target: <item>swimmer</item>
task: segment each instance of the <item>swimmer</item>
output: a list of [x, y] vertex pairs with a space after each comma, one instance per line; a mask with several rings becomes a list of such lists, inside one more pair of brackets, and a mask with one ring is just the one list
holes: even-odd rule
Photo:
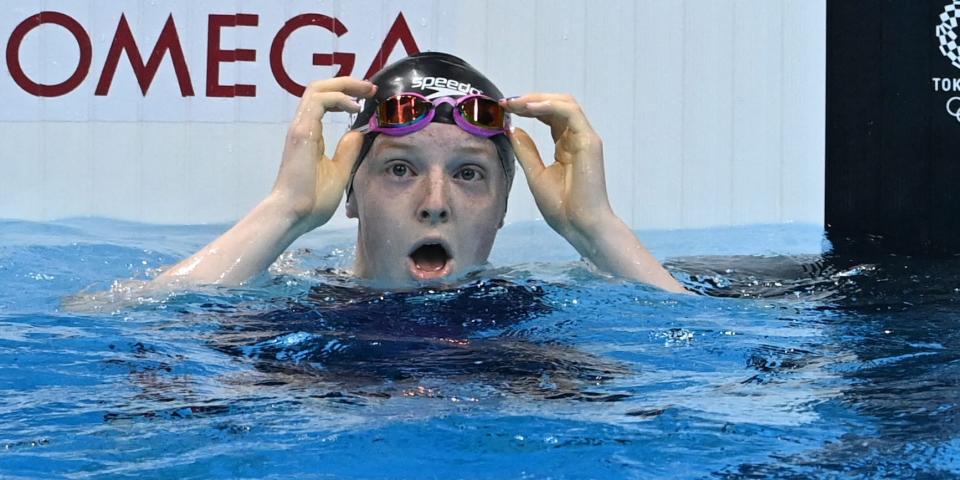
[[[538, 207], [547, 223], [598, 269], [616, 277], [649, 284], [671, 292], [685, 292], [611, 208], [606, 191], [601, 140], [574, 98], [565, 94], [534, 93], [505, 99], [493, 83], [457, 56], [432, 52], [414, 55], [387, 66], [368, 81], [342, 77], [312, 82], [305, 90], [287, 134], [278, 176], [269, 195], [226, 233], [153, 279], [153, 285], [242, 284], [264, 272], [300, 236], [328, 222], [345, 195], [347, 217], [358, 219], [356, 258], [352, 274], [375, 285], [391, 288], [453, 282], [486, 263], [498, 230], [502, 227], [515, 168], [514, 155], [519, 162]], [[554, 162], [546, 166], [529, 134], [509, 124], [510, 114], [536, 119], [549, 126], [555, 145]], [[341, 138], [332, 157], [326, 156], [321, 121], [326, 112], [347, 112], [358, 115], [352, 129]]]

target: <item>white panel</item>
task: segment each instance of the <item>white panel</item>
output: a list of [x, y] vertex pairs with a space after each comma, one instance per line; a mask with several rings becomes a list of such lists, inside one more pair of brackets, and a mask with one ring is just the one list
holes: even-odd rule
[[[535, 92], [558, 93], [569, 93], [577, 97], [583, 93], [586, 80], [586, 4], [578, 1], [536, 1], [532, 19], [528, 18], [529, 10], [521, 10], [521, 17], [529, 22], [525, 25], [510, 25], [515, 33], [506, 32], [501, 38], [505, 40], [497, 50], [501, 55], [491, 54], [487, 56], [487, 63], [495, 63], [502, 56], [517, 56], [530, 62], [532, 72], [525, 75], [533, 80], [526, 84], [513, 83], [509, 95], [519, 95]], [[509, 220], [518, 220], [541, 218], [524, 179], [517, 178], [514, 184]], [[528, 132], [536, 143], [541, 156], [548, 166], [553, 160], [554, 144], [548, 127], [536, 120], [520, 118], [514, 123]], [[525, 47], [519, 47], [522, 43], [512, 41], [513, 36], [524, 30], [529, 30], [532, 24], [533, 42]], [[513, 10], [508, 6], [504, 10], [492, 12], [491, 18], [501, 19]], [[505, 71], [505, 76], [511, 74]]]
[[44, 217], [43, 199], [46, 193], [43, 182], [45, 157], [40, 153], [43, 140], [42, 124], [32, 123], [12, 123], [0, 124], [0, 170], [0, 218], [28, 218], [39, 219]]
[[[233, 137], [232, 141], [236, 151], [231, 160], [230, 166], [237, 174], [236, 180], [237, 198], [231, 208], [231, 214], [226, 218], [240, 218], [268, 194], [279, 169], [287, 126], [282, 124], [261, 124], [241, 123], [232, 128]], [[332, 154], [333, 146], [328, 149]]]
[[90, 152], [91, 124], [84, 122], [70, 122], [61, 124], [53, 123], [44, 123], [41, 128], [41, 154], [44, 159], [43, 179], [40, 185], [43, 191], [44, 218], [83, 216], [92, 210], [92, 179], [93, 167]]
[[[96, 121], [143, 120], [143, 95], [135, 78], [129, 57], [126, 52], [122, 51], [113, 77], [108, 87], [107, 94], [98, 96], [94, 93], [104, 71], [107, 56], [119, 24], [121, 14], [125, 17], [134, 35], [144, 61], [148, 59], [153, 45], [156, 41], [166, 16], [162, 18], [150, 18], [145, 26], [139, 11], [142, 7], [141, 1], [126, 4], [104, 3], [98, 7], [98, 14], [91, 17], [86, 28], [88, 32], [97, 32], [91, 35], [93, 46], [93, 66], [82, 87], [89, 91], [85, 95], [88, 99], [90, 119]], [[161, 66], [161, 71], [165, 68], [173, 69], [168, 58]], [[50, 115], [47, 120], [61, 120], [56, 115]], [[199, 42], [188, 42], [184, 47], [185, 51], [189, 50], [190, 44]], [[165, 102], [171, 104], [183, 102]]]
[[[252, 108], [243, 110], [255, 116], [246, 119], [250, 121], [267, 120], [270, 113], [277, 114], [277, 109], [264, 104], [279, 97], [282, 93], [267, 93], [272, 90], [283, 92], [273, 80], [258, 88], [258, 93], [263, 99], [251, 102], [246, 98], [239, 102], [234, 98], [207, 97], [206, 91], [207, 77], [207, 59], [209, 23], [208, 18], [210, 14], [234, 14], [241, 11], [237, 2], [223, 2], [216, 0], [191, 0], [186, 3], [177, 19], [184, 24], [180, 27], [189, 33], [180, 37], [193, 39], [184, 45], [193, 81], [195, 96], [185, 101], [176, 101], [189, 107], [189, 118], [195, 122], [221, 122], [239, 119], [238, 111], [240, 103], [250, 103]], [[270, 41], [280, 25], [264, 25], [263, 21], [274, 18], [274, 14], [267, 13], [266, 18], [261, 18], [259, 27], [225, 27], [221, 29], [221, 49], [238, 48], [238, 32], [247, 30], [243, 47], [257, 50], [258, 64], [269, 71], [269, 53]], [[237, 70], [254, 69], [249, 62], [220, 63], [220, 84], [227, 85], [241, 83]], [[260, 10], [253, 12], [260, 14]]]
[[[25, 93], [6, 75], [0, 75], [0, 142], [0, 217], [44, 219], [76, 215], [95, 215], [164, 223], [222, 222], [239, 218], [264, 197], [272, 184], [282, 155], [283, 139], [299, 99], [279, 88], [269, 64], [270, 45], [284, 22], [301, 12], [319, 13], [339, 19], [348, 29], [342, 37], [318, 27], [303, 28], [290, 37], [283, 61], [294, 80], [302, 83], [331, 76], [338, 68], [313, 66], [313, 53], [354, 52], [353, 76], [365, 74], [398, 13], [402, 11], [420, 49], [454, 52], [488, 74], [508, 96], [540, 91], [573, 93], [605, 141], [608, 189], [614, 209], [635, 228], [670, 228], [785, 221], [823, 222], [825, 0], [625, 0], [591, 4], [584, 0], [455, 2], [436, 0], [325, 1], [173, 0], [168, 2], [16, 1], [0, 19], [0, 38], [7, 39], [18, 22], [42, 10], [64, 11], [83, 24], [93, 43], [92, 69], [77, 90], [61, 98], [41, 99]], [[168, 54], [144, 98], [123, 53], [108, 97], [93, 94], [121, 14], [126, 15], [145, 61], [168, 15], [173, 13], [196, 96], [182, 99]], [[257, 27], [224, 27], [220, 47], [255, 49], [257, 61], [221, 64], [221, 84], [247, 83], [257, 85], [257, 97], [206, 98], [208, 15], [250, 13], [260, 18]], [[21, 51], [25, 70], [46, 82], [63, 80], [77, 62], [76, 42], [61, 27], [46, 25], [29, 34]], [[518, 169], [507, 221], [525, 221], [540, 216]], [[529, 130], [549, 163], [554, 149], [547, 129], [530, 119], [518, 119], [516, 125]], [[323, 127], [329, 155], [348, 124], [347, 114], [329, 114]], [[339, 211], [330, 227], [352, 226]], [[399, 44], [389, 58], [399, 59], [405, 53]]]
[[[68, 79], [78, 66], [80, 53], [77, 39], [62, 26], [47, 23], [29, 33], [38, 37], [41, 47], [39, 66], [40, 70], [37, 81], [46, 84], [58, 84]], [[44, 99], [41, 103], [41, 118], [57, 117], [64, 120], [85, 121], [89, 116], [88, 98], [92, 95], [93, 87], [85, 81], [69, 94]], [[56, 10], [69, 15], [82, 25], [89, 21], [91, 15], [88, 5], [83, 1], [59, 6]], [[86, 75], [89, 80], [96, 64], [91, 69], [91, 75]]]
[[[38, 121], [42, 118], [41, 99], [26, 93], [13, 81], [6, 60], [0, 64], [3, 73], [0, 77], [0, 92], [5, 110], [18, 113], [22, 121]], [[37, 28], [26, 36], [20, 46], [18, 57], [22, 68], [27, 75], [35, 81], [41, 80], [32, 76], [40, 72], [41, 46], [41, 28]], [[0, 15], [0, 38], [4, 39], [4, 56], [6, 57], [6, 46], [14, 29], [23, 21], [40, 11], [39, 5], [18, 2], [3, 15]], [[45, 28], [60, 28], [54, 26], [46, 25]]]
[[[145, 221], [161, 223], [176, 223], [185, 216], [204, 214], [213, 221], [220, 216], [209, 208], [206, 196], [211, 192], [223, 192], [223, 175], [212, 171], [212, 176], [203, 178], [207, 182], [202, 191], [191, 189], [190, 177], [207, 174], [202, 167], [206, 160], [204, 151], [191, 148], [191, 137], [206, 128], [207, 124], [140, 123], [140, 160], [142, 164], [140, 183], [143, 206], [142, 214]], [[205, 137], [208, 142], [208, 148], [214, 148], [215, 138]]]
[[733, 112], [733, 10], [729, 3], [706, 0], [690, 0], [684, 3], [684, 23], [683, 134], [683, 207], [682, 216], [683, 226], [700, 226], [731, 224], [731, 203]]
[[[470, 15], [487, 15], [488, 11], [494, 13], [493, 20], [485, 23], [484, 36], [461, 34], [460, 45], [471, 45], [475, 48], [476, 66], [498, 85], [506, 97], [517, 96], [533, 92], [537, 89], [535, 74], [536, 35], [535, 28], [530, 28], [537, 22], [537, 5], [533, 2], [513, 2], [506, 0], [498, 0], [489, 3], [482, 13], [471, 10], [462, 11], [459, 22], [470, 22]], [[522, 221], [541, 217], [531, 194], [521, 168], [517, 163], [506, 219], [507, 222]], [[539, 130], [538, 122], [514, 117], [514, 125], [532, 132]], [[552, 145], [540, 142], [541, 153], [549, 161], [552, 156]], [[510, 15], [497, 14], [509, 10]], [[527, 45], [527, 48], [517, 48], [517, 45]], [[474, 5], [485, 6], [478, 2]]]
[[[683, 82], [684, 8], [681, 2], [664, 2], [657, 0], [645, 0], [637, 4], [635, 15], [635, 51], [636, 59], [632, 84], [636, 106], [633, 111], [634, 139], [632, 157], [636, 163], [633, 177], [624, 178], [609, 170], [608, 183], [629, 181], [633, 191], [634, 216], [631, 224], [636, 228], [668, 228], [681, 226], [682, 217], [683, 127]], [[614, 103], [611, 108], [621, 107], [620, 103]]]
[[537, 0], [536, 9], [535, 81], [537, 90], [552, 92], [569, 92], [576, 93], [583, 92], [586, 77], [585, 46], [586, 33], [585, 26], [585, 17], [588, 5], [584, 2], [572, 1], [561, 2], [546, 0]]
[[205, 124], [200, 128], [191, 129], [188, 133], [188, 150], [185, 169], [187, 173], [185, 180], [189, 193], [199, 208], [197, 214], [220, 221], [238, 217], [242, 214], [237, 207], [241, 193], [238, 179], [249, 173], [240, 169], [235, 159], [237, 155], [247, 155], [243, 148], [246, 142], [239, 142], [235, 131], [241, 124], [212, 124]]
[[824, 0], [787, 0], [784, 5], [783, 48], [782, 56], [784, 85], [782, 118], [784, 163], [781, 202], [783, 206], [782, 221], [796, 221], [822, 224], [824, 213], [825, 92], [826, 6]]
[[[397, 19], [398, 14], [402, 13], [414, 38], [430, 38], [430, 17], [433, 12], [433, 3], [424, 0], [411, 1], [385, 0], [381, 16], [380, 29], [374, 33], [375, 40], [369, 44], [376, 47], [364, 55], [359, 63], [362, 68], [357, 72], [357, 76], [362, 75], [368, 70], [373, 60], [373, 55], [380, 47], [389, 29]], [[389, 56], [387, 64], [407, 56], [402, 43], [398, 43]], [[358, 30], [370, 28], [362, 23], [368, 15], [352, 17], [352, 21], [356, 22]], [[418, 45], [424, 50], [423, 45]]]
[[[634, 223], [636, 216], [632, 197], [636, 186], [631, 182], [617, 179], [633, 178], [638, 159], [634, 157], [633, 143], [635, 93], [627, 79], [633, 78], [636, 72], [636, 57], [634, 53], [634, 25], [622, 19], [634, 18], [636, 5], [630, 0], [604, 2], [604, 8], [587, 8], [584, 13], [588, 27], [585, 48], [584, 84], [577, 96], [592, 125], [603, 140], [608, 195], [615, 212], [629, 223]], [[617, 104], [621, 108], [611, 108]]]
[[[156, 46], [168, 17], [172, 16], [189, 73], [189, 79], [194, 95], [185, 97], [179, 85], [172, 54], [168, 51], [163, 57], [146, 94], [142, 93], [126, 55], [122, 56], [116, 76], [123, 74], [134, 91], [131, 95], [141, 107], [141, 120], [145, 122], [176, 121], [189, 117], [196, 98], [205, 96], [206, 60], [206, 43], [195, 39], [206, 39], [207, 28], [206, 15], [193, 14], [190, 9], [199, 3], [178, 0], [159, 2], [141, 2], [136, 24], [131, 25], [145, 65]], [[225, 29], [226, 45], [230, 45], [229, 40], [230, 29]], [[224, 83], [233, 83], [231, 76], [227, 75]], [[235, 13], [231, 7], [226, 13]], [[220, 1], [218, 6], [222, 8], [224, 4]], [[135, 18], [127, 18], [132, 23]], [[212, 11], [220, 13], [215, 7]]]
[[[457, 6], [455, 16], [448, 20], [460, 25], [467, 25], [467, 27], [456, 30], [453, 36], [449, 37], [446, 46], [454, 53], [481, 71], [487, 72], [486, 57], [488, 42], [498, 41], [494, 38], [490, 38], [490, 32], [488, 28], [488, 16], [492, 11], [485, 2], [460, 2]], [[513, 18], [503, 18], [503, 25], [516, 25]], [[491, 28], [496, 28], [497, 22], [491, 22]], [[526, 2], [528, 7], [533, 2]]]
[[[91, 144], [92, 205], [95, 215], [134, 220], [145, 218], [143, 207], [143, 180], [141, 173], [147, 160], [141, 149], [142, 126], [138, 123], [102, 122], [90, 122]], [[76, 124], [60, 124], [61, 128], [75, 128]], [[165, 160], [152, 159], [163, 167]]]
[[733, 138], [732, 191], [732, 207], [731, 224], [779, 222], [780, 217], [781, 131], [781, 88], [782, 84], [781, 63], [781, 3], [767, 0], [737, 0], [734, 10], [735, 24], [733, 65], [734, 71]]
[[430, 35], [429, 49], [434, 51], [449, 48], [457, 43], [457, 33], [461, 27], [457, 22], [458, 17], [458, 13], [466, 9], [468, 5], [471, 5], [477, 2], [468, 2], [458, 3], [448, 2], [441, 0], [433, 0], [433, 26]]
[[258, 17], [258, 27], [239, 26], [224, 30], [232, 30], [235, 43], [231, 46], [224, 41], [221, 48], [226, 49], [253, 49], [256, 53], [256, 62], [222, 63], [221, 70], [225, 72], [232, 69], [235, 82], [228, 82], [222, 80], [222, 84], [248, 84], [256, 86], [256, 97], [244, 97], [233, 102], [239, 119], [280, 119], [292, 117], [292, 111], [285, 110], [290, 104], [295, 105], [296, 98], [277, 86], [270, 65], [270, 46], [273, 36], [282, 26], [288, 18], [286, 7], [279, 5], [275, 8], [264, 9], [261, 2], [254, 0], [240, 0], [238, 4], [237, 13], [256, 14]]

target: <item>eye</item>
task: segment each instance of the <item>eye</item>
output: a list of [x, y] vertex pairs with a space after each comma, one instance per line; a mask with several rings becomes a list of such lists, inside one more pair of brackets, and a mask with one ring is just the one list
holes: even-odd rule
[[407, 175], [410, 173], [409, 168], [405, 165], [401, 163], [396, 163], [390, 166], [389, 170], [391, 174], [397, 177], [402, 177]]
[[466, 181], [478, 181], [483, 179], [483, 175], [481, 171], [474, 167], [465, 167], [456, 172], [455, 178], [459, 178]]

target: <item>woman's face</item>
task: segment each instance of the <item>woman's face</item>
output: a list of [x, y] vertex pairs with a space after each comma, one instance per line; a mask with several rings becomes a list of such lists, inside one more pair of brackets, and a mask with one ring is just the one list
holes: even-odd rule
[[432, 123], [422, 130], [403, 136], [378, 135], [356, 173], [353, 182], [353, 192], [347, 204], [347, 216], [359, 219], [359, 226], [355, 275], [386, 285], [414, 285], [424, 283], [438, 283], [457, 278], [471, 268], [486, 262], [506, 210], [507, 185], [496, 147], [490, 140], [469, 134], [455, 125]]

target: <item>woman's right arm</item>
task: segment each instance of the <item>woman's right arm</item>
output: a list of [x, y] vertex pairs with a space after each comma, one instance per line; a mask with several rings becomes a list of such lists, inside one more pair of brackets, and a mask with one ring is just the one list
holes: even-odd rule
[[321, 119], [327, 111], [359, 112], [359, 106], [353, 98], [373, 96], [376, 89], [372, 83], [347, 77], [311, 82], [302, 97], [288, 132], [277, 179], [269, 195], [232, 228], [194, 254], [166, 270], [151, 282], [151, 287], [205, 284], [238, 285], [264, 272], [289, 245], [300, 236], [327, 222], [336, 210], [341, 200], [352, 169], [362, 145], [362, 133], [348, 132], [340, 141], [332, 159], [325, 154]]

